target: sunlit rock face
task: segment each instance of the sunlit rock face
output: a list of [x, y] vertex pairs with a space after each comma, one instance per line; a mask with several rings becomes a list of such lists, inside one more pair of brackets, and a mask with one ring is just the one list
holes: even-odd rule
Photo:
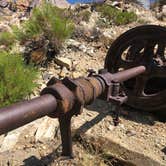
[[147, 9], [149, 9], [149, 8], [154, 6], [155, 5], [162, 5], [166, 4], [166, 0], [136, 0], [139, 2]]
[[71, 5], [65, 0], [48, 0], [48, 2], [50, 2], [60, 8], [67, 8]]
[[143, 6], [147, 9], [149, 9], [150, 8], [151, 0], [138, 0], [142, 5], [143, 3]]

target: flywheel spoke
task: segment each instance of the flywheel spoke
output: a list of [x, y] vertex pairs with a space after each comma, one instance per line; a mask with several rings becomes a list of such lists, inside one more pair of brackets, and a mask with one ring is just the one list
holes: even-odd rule
[[156, 57], [160, 57], [162, 60], [166, 60], [165, 55], [164, 57], [165, 51], [165, 43], [159, 43], [158, 46], [156, 53]]
[[126, 57], [127, 60], [132, 60], [132, 61], [136, 60], [136, 57], [139, 57], [140, 52], [143, 48], [143, 42], [142, 44], [140, 40], [140, 42], [136, 41], [138, 42], [134, 42], [129, 49]]
[[147, 79], [148, 78], [143, 76], [139, 76], [136, 78], [136, 82], [134, 88], [134, 94], [138, 96], [144, 96], [145, 94], [144, 95], [144, 90], [146, 85]]
[[145, 62], [152, 62], [154, 55], [154, 48], [156, 44], [156, 43], [150, 41], [146, 41], [146, 43], [144, 49], [143, 58]]

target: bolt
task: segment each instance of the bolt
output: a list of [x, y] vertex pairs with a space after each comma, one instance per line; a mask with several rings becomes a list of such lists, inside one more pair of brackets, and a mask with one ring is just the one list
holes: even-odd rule
[[95, 73], [97, 72], [92, 69], [88, 69], [88, 74], [89, 72], [88, 77], [90, 77], [94, 75], [92, 74], [97, 74]]

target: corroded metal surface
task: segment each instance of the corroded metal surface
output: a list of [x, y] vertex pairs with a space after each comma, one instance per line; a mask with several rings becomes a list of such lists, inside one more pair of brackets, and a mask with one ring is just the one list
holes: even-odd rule
[[81, 114], [84, 106], [90, 104], [97, 98], [110, 102], [117, 107], [117, 113], [114, 119], [114, 124], [117, 125], [119, 121], [120, 106], [127, 101], [129, 105], [143, 110], [154, 111], [160, 109], [166, 108], [166, 57], [165, 53], [166, 37], [166, 28], [158, 26], [151, 25], [147, 26], [143, 26], [132, 29], [120, 36], [112, 45], [107, 55], [105, 63], [105, 69], [99, 70], [98, 74], [91, 70], [87, 78], [82, 77], [75, 79], [71, 79], [67, 77], [62, 80], [59, 80], [53, 77], [47, 84], [47, 87], [42, 90], [41, 97], [16, 104], [12, 106], [0, 109], [0, 135], [11, 130], [26, 124], [36, 119], [46, 115], [54, 118], [58, 118], [59, 120], [62, 142], [62, 155], [66, 156], [73, 157], [71, 130], [71, 118], [75, 115]]
[[128, 79], [130, 80], [124, 82], [125, 93], [127, 94], [128, 98], [128, 105], [132, 106], [132, 107], [147, 111], [153, 111], [162, 110], [166, 108], [166, 52], [165, 48], [166, 44], [166, 28], [164, 27], [152, 25], [143, 26], [137, 27], [128, 31], [115, 40], [108, 52], [105, 62], [105, 67], [110, 72], [114, 73], [119, 71], [128, 69], [135, 66], [141, 65], [145, 65], [147, 69], [145, 73], [133, 79]]
[[50, 113], [54, 112], [57, 106], [57, 102], [55, 98], [51, 95], [50, 94], [46, 94], [46, 95], [27, 101], [21, 102], [13, 105], [9, 107], [3, 108], [0, 109], [0, 134], [3, 134], [7, 132], [17, 128], [35, 120], [42, 117], [50, 114]]
[[[74, 79], [66, 78], [62, 80], [58, 80], [54, 78], [50, 80], [47, 87], [43, 89], [41, 93], [41, 97], [20, 103], [16, 104], [12, 106], [0, 109], [0, 134], [6, 133], [11, 130], [24, 125], [30, 122], [46, 115], [55, 118], [59, 118], [60, 127], [62, 142], [62, 155], [72, 157], [73, 155], [72, 149], [71, 126], [71, 119], [73, 115], [81, 114], [83, 107], [91, 103], [98, 97], [103, 99], [109, 101], [112, 93], [111, 92], [112, 82], [119, 81], [124, 81], [128, 79], [132, 78], [146, 71], [146, 69], [143, 65], [138, 67], [132, 68], [125, 71], [122, 71], [116, 74], [112, 74], [107, 72], [100, 72], [100, 74], [95, 75], [91, 75], [91, 77]], [[115, 97], [113, 101], [116, 101]]]
[[84, 106], [90, 104], [97, 98], [110, 102], [116, 107], [116, 115], [114, 119], [114, 124], [118, 125], [119, 121], [120, 107], [123, 103], [127, 102], [130, 106], [144, 110], [153, 111], [166, 108], [166, 53], [165, 47], [166, 45], [166, 28], [152, 25], [137, 27], [123, 34], [113, 43], [108, 52], [105, 62], [105, 69], [100, 70], [97, 75], [92, 69], [86, 78], [83, 77], [75, 79], [65, 78], [63, 80], [59, 80], [54, 77], [47, 83], [47, 87], [42, 90], [41, 96], [31, 100], [18, 103], [8, 107], [0, 109], [0, 134], [2, 134], [24, 125], [32, 121], [47, 115], [53, 118], [58, 118], [60, 126], [62, 145], [62, 155], [66, 156], [73, 157], [71, 127], [71, 118], [75, 115], [81, 114]]

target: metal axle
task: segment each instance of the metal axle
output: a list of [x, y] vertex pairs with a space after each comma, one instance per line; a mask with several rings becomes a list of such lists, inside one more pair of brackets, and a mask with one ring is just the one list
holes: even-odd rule
[[130, 69], [113, 74], [110, 73], [105, 70], [98, 72], [101, 74], [91, 74], [91, 76], [84, 78], [71, 79], [67, 78], [60, 80], [53, 78], [48, 82], [48, 86], [41, 91], [41, 96], [31, 100], [18, 103], [8, 107], [0, 109], [0, 134], [3, 134], [17, 128], [22, 126], [37, 119], [47, 115], [53, 118], [57, 118], [59, 119], [61, 135], [62, 143], [62, 155], [72, 157], [73, 155], [72, 148], [71, 125], [71, 119], [73, 115], [81, 114], [82, 110], [85, 105], [88, 105], [93, 102], [96, 98], [100, 98], [104, 100], [109, 101], [111, 96], [111, 88], [112, 82], [122, 82], [137, 76], [145, 72], [146, 70], [145, 66], [139, 66]]

